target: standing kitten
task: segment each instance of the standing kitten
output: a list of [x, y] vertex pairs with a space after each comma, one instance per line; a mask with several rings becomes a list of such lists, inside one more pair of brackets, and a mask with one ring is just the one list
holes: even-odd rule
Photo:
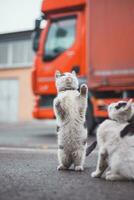
[[85, 158], [86, 150], [87, 130], [85, 122], [85, 117], [87, 106], [87, 97], [88, 89], [86, 85], [84, 83], [80, 88], [80, 92], [78, 92], [78, 80], [74, 71], [71, 73], [67, 73], [61, 74], [58, 70], [55, 75], [56, 79], [56, 85], [58, 93], [57, 97], [54, 100], [54, 111], [56, 116], [58, 127], [58, 155], [59, 165], [57, 169], [60, 170], [68, 169], [73, 163], [76, 171], [83, 171], [83, 167]]
[[123, 131], [128, 124], [128, 122], [131, 118], [133, 113], [132, 106], [132, 102], [131, 100], [127, 102], [123, 101], [111, 104], [108, 108], [108, 112], [109, 116], [112, 119], [105, 120], [99, 127], [97, 133], [97, 141], [99, 149], [98, 156], [98, 160], [97, 164], [96, 171], [91, 174], [92, 177], [101, 177], [101, 176], [106, 169], [106, 168], [110, 168], [109, 169], [106, 173], [106, 180], [117, 180], [130, 179], [128, 180], [134, 179], [134, 135], [131, 134], [131, 137], [129, 134], [123, 137], [121, 137], [121, 131]]

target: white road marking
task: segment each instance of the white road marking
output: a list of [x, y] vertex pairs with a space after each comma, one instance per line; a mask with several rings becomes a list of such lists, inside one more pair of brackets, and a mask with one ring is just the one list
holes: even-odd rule
[[42, 148], [30, 148], [16, 147], [0, 147], [0, 153], [3, 152], [7, 151], [10, 152], [15, 152], [13, 151], [21, 152], [32, 153], [30, 152], [39, 153], [57, 153], [57, 149], [50, 149], [46, 148], [45, 150], [45, 148], [41, 149]]

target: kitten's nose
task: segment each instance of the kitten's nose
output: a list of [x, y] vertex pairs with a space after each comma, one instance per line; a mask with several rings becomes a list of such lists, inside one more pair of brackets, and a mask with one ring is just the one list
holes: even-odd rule
[[68, 82], [71, 82], [72, 81], [71, 77], [69, 77], [65, 80]]

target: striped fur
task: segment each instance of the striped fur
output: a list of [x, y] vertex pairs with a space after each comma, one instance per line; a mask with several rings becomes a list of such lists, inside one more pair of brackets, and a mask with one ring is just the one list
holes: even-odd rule
[[[77, 90], [78, 86], [78, 81], [74, 72], [72, 73], [64, 73], [64, 75], [62, 75], [58, 72], [57, 74], [56, 72], [56, 84], [58, 93], [57, 97], [54, 100], [54, 110], [56, 117], [57, 121], [57, 125], [60, 127], [58, 131], [58, 146], [63, 148], [58, 148], [58, 156], [59, 164], [58, 168], [59, 170], [68, 169], [73, 163], [76, 171], [82, 171], [84, 163], [86, 151], [86, 142], [85, 142], [87, 138], [87, 130], [85, 126], [85, 117], [87, 106], [87, 95], [88, 89], [86, 85], [85, 84], [81, 86], [80, 91], [80, 92]], [[65, 83], [67, 79], [71, 82], [69, 82]]]

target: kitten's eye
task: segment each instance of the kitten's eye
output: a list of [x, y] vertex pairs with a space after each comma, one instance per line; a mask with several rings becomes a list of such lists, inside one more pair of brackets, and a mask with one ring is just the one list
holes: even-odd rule
[[64, 73], [59, 76], [63, 77], [61, 76], [66, 76]]
[[115, 107], [117, 110], [121, 108], [122, 107], [124, 107], [128, 104], [125, 102], [121, 103], [120, 103], [116, 106]]
[[57, 78], [57, 79], [67, 75], [63, 74], [65, 73], [61, 74], [55, 77]]

